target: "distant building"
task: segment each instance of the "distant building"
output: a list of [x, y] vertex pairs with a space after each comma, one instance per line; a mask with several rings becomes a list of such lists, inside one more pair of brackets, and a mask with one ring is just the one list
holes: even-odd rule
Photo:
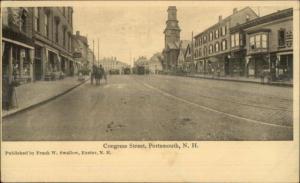
[[95, 61], [93, 60], [96, 58], [92, 50], [89, 48], [88, 50], [87, 59], [89, 64], [88, 68], [91, 69], [93, 64], [94, 64]]
[[186, 63], [185, 54], [189, 44], [192, 42], [188, 40], [181, 40], [180, 42], [179, 49], [179, 53], [177, 61], [177, 67], [183, 69], [184, 65], [185, 61]]
[[219, 71], [221, 75], [230, 75], [230, 65], [229, 61], [230, 49], [230, 34], [229, 29], [233, 27], [246, 22], [254, 19], [258, 17], [254, 11], [251, 8], [247, 7], [238, 11], [235, 7], [233, 10], [233, 14], [223, 19], [220, 15], [218, 23], [217, 23], [205, 30], [195, 36], [194, 35], [193, 55], [194, 53], [195, 68], [194, 70], [199, 73], [206, 74], [211, 74], [216, 71]]
[[104, 58], [98, 62], [97, 63], [103, 67], [106, 72], [113, 72], [117, 71], [119, 74], [123, 74], [124, 73], [124, 69], [126, 68], [130, 68], [130, 65], [120, 61], [118, 61], [116, 57], [112, 57], [108, 58]]
[[231, 43], [230, 68], [234, 71], [236, 69], [240, 71], [241, 75], [259, 77], [263, 71], [268, 71], [272, 75], [273, 79], [287, 79], [289, 80], [293, 78], [293, 9], [290, 8], [248, 21], [246, 23], [235, 26], [230, 29], [231, 39]]
[[167, 70], [173, 69], [177, 67], [177, 61], [179, 53], [180, 39], [180, 31], [181, 31], [178, 24], [177, 15], [177, 11], [176, 6], [169, 6], [167, 12], [168, 10], [168, 18], [166, 22], [166, 27], [164, 31], [165, 37], [165, 47], [163, 51], [164, 58], [163, 67], [166, 71]]
[[194, 65], [193, 56], [193, 49], [192, 42], [190, 42], [189, 44], [188, 42], [187, 48], [185, 50], [184, 57], [183, 70], [187, 72], [191, 72], [193, 68], [194, 69], [195, 69]]
[[90, 64], [88, 58], [88, 53], [89, 47], [87, 39], [87, 37], [85, 36], [80, 35], [80, 32], [78, 31], [77, 30], [75, 35], [73, 35], [72, 44], [73, 57], [76, 62], [77, 63], [78, 63], [84, 68], [89, 68], [90, 66]]
[[149, 62], [149, 72], [152, 74], [157, 74], [163, 70], [162, 64], [163, 60], [163, 55], [161, 53], [157, 53], [153, 55], [148, 62]]

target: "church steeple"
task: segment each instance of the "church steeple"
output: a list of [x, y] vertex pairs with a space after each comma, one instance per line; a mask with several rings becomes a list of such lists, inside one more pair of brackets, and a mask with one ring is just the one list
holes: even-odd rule
[[166, 27], [164, 31], [165, 37], [165, 47], [167, 47], [168, 43], [173, 43], [173, 44], [180, 41], [180, 31], [181, 31], [178, 24], [177, 15], [177, 11], [176, 6], [169, 6], [167, 11], [168, 13], [168, 18], [166, 22]]

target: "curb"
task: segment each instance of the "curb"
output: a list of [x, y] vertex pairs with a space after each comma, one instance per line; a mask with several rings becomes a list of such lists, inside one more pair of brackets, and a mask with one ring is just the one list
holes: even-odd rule
[[2, 120], [6, 118], [10, 117], [16, 114], [24, 112], [28, 110], [32, 109], [49, 102], [55, 99], [68, 93], [78, 87], [85, 83], [85, 82], [89, 80], [90, 79], [87, 79], [85, 80], [62, 92], [49, 98], [44, 100], [31, 105], [24, 108], [20, 108], [20, 109], [2, 116]]
[[244, 80], [228, 79], [216, 78], [210, 77], [212, 78], [207, 77], [195, 76], [189, 75], [191, 76], [186, 75], [188, 76], [183, 76], [186, 77], [197, 78], [206, 79], [217, 80], [224, 81], [239, 82], [250, 83], [254, 84], [269, 85], [275, 86], [288, 87], [293, 87], [293, 84], [285, 83], [278, 82], [264, 83], [248, 80]]

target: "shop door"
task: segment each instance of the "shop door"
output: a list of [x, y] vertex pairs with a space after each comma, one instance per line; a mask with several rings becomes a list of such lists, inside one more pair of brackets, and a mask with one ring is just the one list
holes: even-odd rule
[[224, 65], [225, 75], [229, 75], [229, 60], [226, 56], [225, 58], [225, 62]]
[[291, 54], [289, 55], [287, 55], [287, 70], [289, 77], [289, 79], [293, 79], [293, 55]]
[[35, 76], [35, 80], [41, 80], [42, 78], [42, 61], [39, 59], [35, 59], [34, 70]]

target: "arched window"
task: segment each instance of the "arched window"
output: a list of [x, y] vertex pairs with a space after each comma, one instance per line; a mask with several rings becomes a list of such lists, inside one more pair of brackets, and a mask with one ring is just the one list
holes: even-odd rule
[[218, 41], [215, 45], [215, 52], [219, 52], [219, 44]]
[[223, 51], [227, 49], [227, 41], [226, 40], [222, 40], [222, 49], [221, 47], [222, 51]]
[[210, 32], [209, 35], [209, 39], [210, 41], [213, 40], [213, 32]]
[[216, 39], [219, 38], [219, 30], [217, 28], [215, 31], [215, 37]]
[[213, 53], [213, 45], [210, 45], [209, 48], [209, 54]]

